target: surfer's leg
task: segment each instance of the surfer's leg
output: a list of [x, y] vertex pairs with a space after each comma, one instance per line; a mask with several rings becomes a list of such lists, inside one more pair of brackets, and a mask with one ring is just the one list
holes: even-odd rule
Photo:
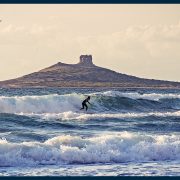
[[85, 103], [84, 105], [86, 108], [86, 112], [88, 108], [88, 107]]
[[84, 109], [85, 104], [83, 102], [82, 104], [82, 108], [80, 110]]

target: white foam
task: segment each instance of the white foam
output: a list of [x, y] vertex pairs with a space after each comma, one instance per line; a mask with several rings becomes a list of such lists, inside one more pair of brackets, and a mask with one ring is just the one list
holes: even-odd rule
[[12, 143], [5, 140], [0, 140], [0, 166], [32, 166], [42, 164], [67, 164], [76, 163], [80, 164], [87, 163], [113, 163], [130, 162], [128, 161], [136, 162], [155, 161], [180, 160], [180, 135], [151, 135], [134, 133], [124, 132], [119, 133], [103, 134], [99, 136], [87, 138], [78, 136], [62, 135], [48, 140], [43, 143], [38, 142], [34, 142]]
[[81, 102], [83, 98], [82, 95], [78, 95], [74, 93], [73, 94], [59, 95], [54, 94], [50, 95], [36, 96], [23, 96], [7, 97], [1, 96], [0, 99], [0, 112], [5, 113], [46, 113], [44, 112], [52, 113], [56, 113], [63, 112], [71, 110], [74, 111], [78, 108], [78, 110], [81, 106]]

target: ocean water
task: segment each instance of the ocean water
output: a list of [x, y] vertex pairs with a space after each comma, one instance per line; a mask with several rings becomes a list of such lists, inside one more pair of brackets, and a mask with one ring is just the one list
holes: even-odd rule
[[[0, 175], [3, 176], [180, 176], [180, 90], [162, 90], [128, 89], [124, 90], [120, 89], [76, 89], [72, 88], [68, 89], [47, 88], [45, 89], [0, 89]], [[90, 104], [88, 111], [80, 110], [82, 101], [89, 95], [91, 96]]]

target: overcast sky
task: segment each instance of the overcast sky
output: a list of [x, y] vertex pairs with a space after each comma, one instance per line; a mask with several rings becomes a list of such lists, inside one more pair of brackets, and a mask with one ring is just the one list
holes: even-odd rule
[[121, 4], [109, 5], [80, 5], [76, 4], [72, 5], [52, 4], [48, 5], [20, 5], [16, 4], [12, 5], [0, 4], [0, 37], [0, 80], [5, 80], [18, 77], [30, 73], [34, 72], [54, 64], [60, 61], [61, 62], [72, 64], [77, 63], [81, 54], [91, 54], [96, 65], [114, 70], [123, 73], [147, 78], [180, 81], [180, 4], [152, 5], [125, 5]]

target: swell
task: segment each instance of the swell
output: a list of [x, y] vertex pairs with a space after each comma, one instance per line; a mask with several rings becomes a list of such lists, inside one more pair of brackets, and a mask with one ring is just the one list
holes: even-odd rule
[[93, 164], [100, 163], [113, 163], [136, 162], [159, 161], [180, 161], [180, 135], [153, 135], [134, 133], [122, 132], [120, 133], [114, 133], [110, 135], [106, 134], [107, 135], [103, 134], [99, 136], [87, 137], [64, 135], [54, 137], [43, 142], [38, 142], [30, 141], [32, 142], [15, 143], [9, 142], [4, 139], [0, 141], [0, 166], [29, 166], [46, 165], [69, 164], [85, 164], [89, 163]]
[[180, 118], [180, 111], [177, 112], [159, 113], [160, 112], [148, 113], [127, 113], [107, 114], [103, 113], [95, 114], [77, 113], [71, 112], [67, 112], [56, 114], [57, 113], [35, 114], [18, 115], [12, 114], [1, 114], [0, 119], [1, 123], [0, 132], [0, 137], [4, 137], [2, 133], [11, 133], [5, 136], [8, 140], [18, 141], [27, 140], [36, 140], [40, 141], [50, 137], [54, 134], [59, 133], [69, 133], [67, 132], [85, 134], [90, 133], [91, 135], [98, 132], [107, 132], [105, 131], [114, 132], [120, 131], [143, 132], [163, 133], [172, 132], [180, 132], [180, 126], [179, 122]]

